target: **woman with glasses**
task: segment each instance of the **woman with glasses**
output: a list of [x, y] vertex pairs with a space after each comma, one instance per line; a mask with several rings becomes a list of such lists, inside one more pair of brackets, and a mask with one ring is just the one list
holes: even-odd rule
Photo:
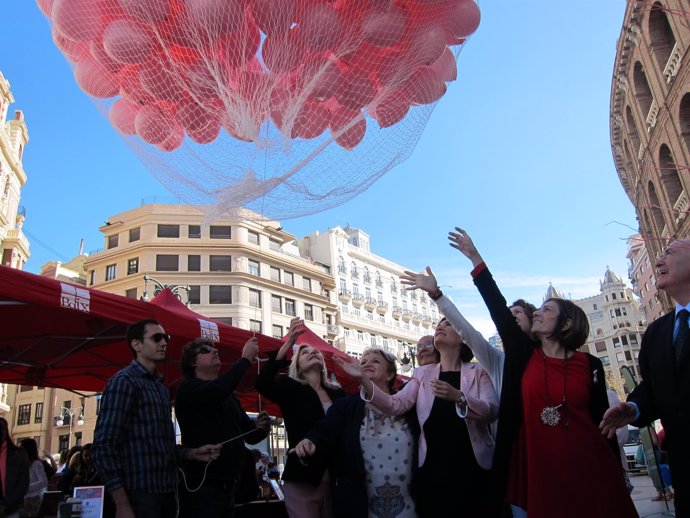
[[360, 381], [365, 399], [375, 408], [388, 415], [402, 415], [415, 406], [421, 431], [418, 448], [418, 513], [421, 518], [447, 516], [449, 495], [458, 500], [457, 516], [480, 517], [491, 516], [494, 504], [487, 498], [490, 483], [488, 475], [493, 455], [494, 443], [488, 427], [498, 416], [498, 399], [488, 374], [479, 364], [470, 362], [473, 354], [447, 320], [443, 319], [438, 325], [434, 337], [434, 345], [440, 354], [440, 363], [417, 368], [411, 380], [396, 394], [388, 394], [370, 380], [356, 360], [335, 360], [347, 373]]
[[[314, 454], [328, 456], [333, 496], [333, 510], [335, 518], [374, 518], [384, 516], [390, 518], [416, 518], [414, 498], [413, 474], [416, 454], [416, 431], [418, 427], [413, 415], [409, 413], [404, 416], [388, 416], [363, 401], [359, 394], [339, 399], [329, 408], [325, 419], [319, 422], [295, 448], [295, 453], [301, 458], [310, 459]], [[393, 355], [380, 349], [370, 348], [363, 352], [360, 363], [363, 374], [383, 393], [392, 395], [397, 380], [396, 359]]]
[[[292, 349], [299, 335], [305, 332], [299, 328], [305, 324], [300, 318], [294, 318], [291, 322], [287, 340], [275, 354], [269, 356], [267, 364], [263, 366], [256, 382], [256, 388], [259, 393], [279, 406], [284, 420], [290, 448], [294, 448], [305, 436], [309, 429], [318, 421], [324, 418], [328, 409], [336, 399], [346, 395], [340, 386], [329, 382], [324, 359], [320, 351], [308, 345], [299, 345], [293, 353], [291, 361], [287, 360], [288, 351]], [[286, 509], [291, 518], [331, 518], [331, 501], [328, 475], [323, 459], [315, 459], [306, 465], [302, 464], [296, 456], [292, 455], [287, 458], [283, 476]], [[279, 373], [284, 367], [289, 367], [287, 375]]]

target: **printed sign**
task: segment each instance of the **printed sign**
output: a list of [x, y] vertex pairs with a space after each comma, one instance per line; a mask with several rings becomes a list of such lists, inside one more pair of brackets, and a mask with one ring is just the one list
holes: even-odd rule
[[87, 313], [90, 313], [90, 294], [88, 290], [69, 284], [61, 283], [61, 288], [60, 305], [63, 307]]

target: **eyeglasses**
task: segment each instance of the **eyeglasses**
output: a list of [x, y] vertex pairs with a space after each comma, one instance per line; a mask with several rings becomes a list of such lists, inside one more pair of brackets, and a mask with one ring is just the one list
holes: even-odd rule
[[207, 345], [206, 345], [199, 347], [197, 354], [204, 354], [202, 355], [208, 354], [216, 350], [215, 348]]
[[155, 343], [159, 343], [164, 340], [167, 342], [170, 342], [171, 338], [169, 334], [163, 333], [155, 333], [145, 338], [149, 338], [155, 342]]

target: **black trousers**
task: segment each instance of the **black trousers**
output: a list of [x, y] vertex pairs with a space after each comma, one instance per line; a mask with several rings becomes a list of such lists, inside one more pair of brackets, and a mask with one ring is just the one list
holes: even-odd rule
[[198, 491], [191, 493], [182, 488], [180, 491], [180, 518], [234, 518], [234, 500], [236, 485], [231, 483], [221, 484], [213, 484], [205, 483]]

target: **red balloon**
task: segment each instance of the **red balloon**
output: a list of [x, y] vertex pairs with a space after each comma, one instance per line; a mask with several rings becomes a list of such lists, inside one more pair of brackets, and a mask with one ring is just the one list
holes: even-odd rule
[[407, 23], [407, 16], [404, 10], [392, 4], [390, 8], [384, 11], [373, 11], [366, 15], [363, 22], [363, 33], [365, 41], [372, 45], [380, 47], [387, 47], [397, 44], [403, 37]]
[[446, 87], [445, 83], [431, 67], [419, 67], [414, 72], [403, 88], [412, 103], [421, 104], [430, 104], [438, 100], [446, 92]]
[[74, 70], [74, 75], [79, 86], [87, 93], [92, 96], [99, 98], [108, 98], [117, 95], [120, 87], [118, 77], [114, 74], [112, 74], [101, 65], [94, 60], [86, 58], [76, 63]]
[[37, 3], [39, 8], [43, 13], [46, 17], [50, 18], [51, 16], [54, 0], [37, 0]]
[[169, 152], [174, 150], [180, 147], [184, 140], [184, 132], [182, 128], [178, 125], [173, 128], [173, 130], [170, 135], [162, 142], [155, 146], [162, 151]]
[[124, 98], [120, 98], [114, 102], [110, 109], [109, 118], [112, 125], [120, 132], [127, 135], [132, 135], [136, 133], [135, 124], [135, 118], [140, 106], [131, 103]]
[[321, 100], [326, 100], [333, 96], [343, 83], [343, 78], [336, 64], [331, 61], [327, 60], [320, 60], [318, 63], [308, 64], [304, 66], [299, 75], [299, 81], [303, 89], [308, 90], [310, 99]]
[[99, 33], [101, 26], [101, 13], [98, 6], [98, 2], [91, 0], [55, 0], [53, 5], [52, 16], [55, 25], [60, 32], [68, 38], [74, 41], [89, 41]]
[[187, 15], [186, 18], [194, 34], [202, 40], [213, 40], [222, 34], [227, 34], [239, 28], [244, 20], [244, 13], [245, 7], [242, 0], [183, 0]]
[[200, 144], [206, 144], [211, 142], [216, 139], [220, 131], [220, 116], [208, 106], [203, 106], [193, 102], [188, 102], [179, 104], [176, 115], [178, 121], [187, 133], [191, 139]]
[[70, 62], [75, 63], [83, 60], [84, 59], [90, 58], [89, 46], [83, 42], [78, 42], [71, 40], [60, 33], [54, 25], [53, 27], [53, 39], [56, 45]]
[[288, 33], [276, 34], [272, 36], [268, 36], [264, 39], [261, 51], [263, 61], [271, 72], [278, 73], [288, 72], [296, 68], [299, 64], [303, 56], [303, 50], [296, 36], [296, 31], [290, 30]]
[[253, 21], [247, 20], [239, 29], [230, 34], [219, 37], [218, 41], [216, 45], [216, 50], [220, 60], [227, 66], [233, 68], [237, 68], [246, 64], [258, 51], [261, 41], [261, 35], [259, 29]]
[[112, 59], [107, 53], [98, 39], [95, 39], [91, 41], [89, 48], [91, 56], [99, 63], [112, 73], [116, 73], [123, 69], [125, 65]]
[[401, 121], [408, 113], [410, 105], [405, 93], [401, 91], [393, 91], [383, 97], [379, 103], [373, 109], [372, 117], [377, 120], [381, 128], [389, 127]]
[[284, 115], [294, 98], [293, 96], [287, 88], [277, 87], [270, 91], [269, 110], [270, 117], [276, 127], [282, 129], [283, 125]]
[[140, 71], [140, 67], [132, 65], [126, 67], [119, 73], [120, 83], [120, 94], [131, 103], [139, 105], [154, 103], [155, 99], [141, 84], [139, 76]]
[[344, 107], [353, 110], [359, 110], [373, 100], [376, 94], [376, 87], [369, 77], [365, 75], [351, 71], [343, 75], [343, 83], [336, 92], [335, 96], [339, 103]]
[[294, 18], [295, 4], [295, 0], [251, 0], [250, 4], [252, 16], [254, 20], [263, 33], [269, 36], [278, 33], [285, 33], [290, 27]]
[[299, 37], [304, 47], [316, 52], [321, 52], [330, 49], [339, 41], [342, 27], [341, 14], [328, 4], [322, 3], [317, 3], [307, 8], [303, 14], [297, 24]]
[[186, 74], [188, 89], [192, 97], [199, 101], [206, 101], [220, 98], [226, 88], [227, 77], [227, 73], [223, 67], [216, 63], [199, 60], [188, 67]]
[[457, 44], [459, 39], [467, 37], [474, 33], [480, 24], [481, 14], [478, 4], [473, 0], [454, 0], [449, 2], [447, 8], [440, 18], [440, 25], [446, 30], [448, 38], [448, 42], [452, 44]]
[[165, 21], [169, 15], [170, 9], [169, 0], [119, 0], [120, 5], [126, 13], [143, 21], [150, 23], [159, 23]]
[[153, 40], [146, 29], [142, 24], [133, 21], [125, 20], [113, 20], [105, 29], [103, 36], [103, 46], [107, 54], [114, 60], [123, 64], [139, 64], [144, 62], [150, 55], [155, 46]]
[[140, 67], [139, 76], [139, 80], [143, 89], [156, 99], [171, 102], [176, 102], [182, 100], [185, 94], [185, 87], [179, 74], [174, 70], [172, 70], [170, 65], [153, 60], [146, 63]]
[[453, 81], [457, 79], [457, 68], [455, 56], [451, 50], [447, 46], [443, 54], [430, 66], [438, 75], [441, 80], [448, 82]]
[[297, 114], [293, 123], [291, 133], [291, 138], [299, 137], [307, 139], [314, 138], [322, 134], [328, 125], [330, 120], [330, 112], [326, 106], [322, 103], [306, 101]]
[[135, 128], [138, 135], [145, 141], [152, 144], [161, 144], [165, 142], [181, 129], [175, 118], [174, 114], [167, 108], [153, 105], [141, 107], [135, 117]]
[[329, 124], [330, 130], [335, 142], [345, 149], [350, 150], [359, 144], [363, 139], [366, 133], [366, 120], [360, 111], [352, 111], [345, 108], [338, 108], [332, 112]]
[[446, 44], [447, 37], [446, 32], [443, 28], [437, 25], [426, 25], [418, 28], [410, 39], [408, 47], [406, 50], [407, 60], [413, 68], [417, 65], [430, 65], [438, 59], [447, 47]]

